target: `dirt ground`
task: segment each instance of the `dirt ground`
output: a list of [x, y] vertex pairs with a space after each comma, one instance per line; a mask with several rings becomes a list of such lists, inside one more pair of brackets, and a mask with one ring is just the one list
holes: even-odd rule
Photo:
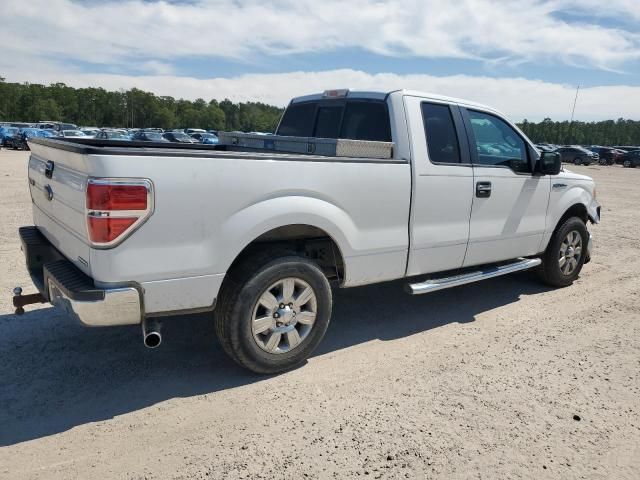
[[25, 293], [32, 292], [17, 239], [17, 227], [32, 222], [26, 175], [27, 153], [0, 150], [0, 479], [126, 479], [431, 478], [640, 479], [640, 171], [613, 167], [574, 167], [596, 179], [604, 223], [590, 228], [596, 240], [593, 259], [573, 286], [559, 290], [546, 289], [530, 272], [418, 297], [406, 296], [400, 282], [336, 291], [334, 316], [326, 338], [306, 366], [281, 376], [263, 377], [247, 373], [227, 359], [217, 344], [208, 316], [180, 317], [165, 321], [163, 347], [152, 351], [143, 348], [139, 327], [85, 329], [48, 306], [30, 307], [23, 317], [12, 315], [11, 290], [16, 285], [25, 285]]

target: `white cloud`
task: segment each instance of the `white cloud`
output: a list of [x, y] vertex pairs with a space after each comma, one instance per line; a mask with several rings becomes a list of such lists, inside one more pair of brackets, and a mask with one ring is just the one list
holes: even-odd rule
[[141, 63], [138, 67], [140, 70], [146, 73], [158, 75], [171, 75], [175, 74], [175, 70], [171, 64], [154, 60], [149, 60]]
[[[251, 74], [228, 78], [199, 79], [175, 76], [134, 76], [87, 74], [57, 70], [50, 70], [45, 73], [28, 73], [17, 70], [7, 75], [7, 81], [28, 81], [36, 83], [48, 83], [60, 81], [76, 87], [100, 86], [111, 90], [126, 89], [134, 87], [177, 98], [231, 99], [235, 101], [258, 101], [283, 106], [293, 97], [334, 88], [344, 88], [387, 91], [405, 88], [463, 98], [493, 106], [517, 121], [524, 119], [540, 120], [547, 116], [556, 120], [569, 119], [575, 93], [575, 86], [520, 78], [495, 78], [460, 75], [451, 76], [411, 75], [401, 75], [390, 73], [371, 74], [360, 71], [344, 69], [316, 72], [294, 72], [275, 74]], [[640, 111], [640, 87], [619, 85], [583, 88], [580, 92], [576, 110], [576, 119], [584, 121], [624, 117], [637, 119]]]
[[[74, 86], [100, 86], [110, 89], [137, 87], [163, 95], [188, 98], [255, 100], [284, 106], [290, 97], [335, 87], [384, 90], [410, 88], [466, 98], [496, 106], [515, 119], [568, 118], [576, 86], [521, 78], [501, 78], [415, 74], [373, 73], [319, 66], [317, 72], [290, 72], [285, 54], [329, 53], [347, 48], [366, 51], [389, 57], [478, 59], [497, 72], [503, 63], [565, 64], [610, 70], [636, 69], [640, 58], [640, 33], [633, 26], [640, 17], [639, 0], [608, 0], [604, 6], [600, 0], [325, 0], [194, 0], [188, 3], [135, 0], [84, 2], [69, 0], [2, 0], [2, 18], [10, 18], [0, 30], [3, 54], [0, 58], [0, 75], [11, 81], [42, 83], [64, 82]], [[580, 119], [637, 118], [640, 107], [640, 87], [622, 85], [584, 88], [581, 92], [575, 116]], [[177, 65], [189, 62], [189, 55], [210, 59], [213, 70], [219, 57], [259, 63], [267, 56], [269, 64], [278, 64], [282, 73], [199, 79], [181, 75]], [[127, 75], [94, 73], [98, 71], [123, 73]], [[384, 61], [375, 69], [384, 71]]]
[[[613, 27], [595, 22], [602, 13], [619, 18], [640, 18], [637, 0], [609, 0], [604, 6], [595, 0], [385, 0], [197, 0], [184, 4], [135, 0], [81, 3], [70, 0], [3, 0], [3, 17], [12, 19], [1, 26], [0, 39], [4, 52], [17, 52], [27, 55], [41, 54], [88, 62], [128, 66], [137, 59], [175, 60], [186, 55], [243, 59], [290, 53], [325, 52], [345, 47], [358, 48], [383, 55], [437, 58], [459, 58], [502, 59], [515, 62], [539, 60], [553, 61], [612, 69], [640, 58], [640, 39], [636, 28], [629, 32], [619, 25]], [[587, 14], [579, 23], [562, 21], [556, 16], [558, 12]]]

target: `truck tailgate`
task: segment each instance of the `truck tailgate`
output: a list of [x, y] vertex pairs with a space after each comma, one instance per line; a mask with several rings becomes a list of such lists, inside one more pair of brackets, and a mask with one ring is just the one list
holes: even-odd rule
[[83, 155], [38, 144], [31, 144], [32, 151], [28, 168], [29, 186], [33, 204], [34, 223], [52, 244], [81, 270], [90, 276], [90, 250], [86, 225], [85, 194], [88, 176]]

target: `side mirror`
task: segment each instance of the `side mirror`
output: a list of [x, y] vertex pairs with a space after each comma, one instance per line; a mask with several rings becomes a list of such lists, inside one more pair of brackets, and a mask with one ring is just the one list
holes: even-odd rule
[[547, 152], [543, 151], [540, 155], [538, 163], [538, 172], [544, 175], [557, 175], [561, 171], [562, 167], [560, 154], [556, 152]]

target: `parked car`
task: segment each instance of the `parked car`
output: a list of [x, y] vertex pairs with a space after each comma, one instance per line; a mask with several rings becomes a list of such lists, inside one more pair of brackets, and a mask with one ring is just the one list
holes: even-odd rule
[[627, 152], [634, 151], [640, 149], [640, 146], [626, 145], [623, 145], [619, 146], [614, 146], [614, 148]]
[[74, 137], [90, 138], [92, 137], [87, 137], [84, 132], [83, 132], [79, 130], [75, 130], [71, 129], [73, 130], [65, 130], [57, 131], [58, 135], [65, 138]]
[[41, 122], [36, 125], [40, 128], [54, 129], [57, 132], [61, 132], [65, 130], [78, 130], [78, 128], [75, 124], [49, 121]]
[[593, 152], [597, 153], [599, 156], [599, 165], [614, 165], [620, 155], [616, 149], [609, 147], [593, 146], [589, 148]]
[[546, 144], [536, 144], [535, 146], [538, 150], [546, 152], [552, 152], [556, 150], [556, 147]]
[[54, 129], [55, 131], [55, 125], [60, 122], [50, 121], [41, 121], [36, 124], [36, 128], [45, 129]]
[[202, 129], [194, 128], [186, 128], [188, 129], [184, 129], [184, 133], [191, 135], [197, 133], [206, 133], [206, 130]]
[[197, 141], [185, 133], [181, 132], [172, 131], [170, 132], [164, 132], [163, 137], [168, 141], [176, 143], [197, 143]]
[[560, 154], [561, 161], [575, 164], [576, 165], [589, 165], [593, 162], [598, 162], [600, 158], [598, 154], [580, 146], [564, 146], [557, 149], [556, 152]]
[[23, 128], [18, 130], [12, 138], [11, 141], [11, 146], [13, 149], [26, 150], [30, 149], [27, 143], [28, 139], [34, 137], [38, 137], [43, 130], [36, 128]]
[[[33, 139], [29, 173], [34, 225], [19, 229], [28, 269], [42, 295], [22, 299], [17, 289], [14, 306], [47, 300], [83, 323], [96, 326], [141, 324], [145, 345], [156, 348], [162, 342], [158, 316], [210, 311], [223, 350], [242, 366], [259, 373], [277, 373], [303, 364], [321, 341], [329, 325], [332, 308], [332, 285], [343, 288], [405, 278], [407, 293], [422, 294], [536, 267], [545, 283], [558, 288], [570, 285], [590, 258], [591, 238], [586, 223], [601, 221], [594, 180], [562, 169], [559, 154], [538, 152], [528, 138], [498, 111], [475, 103], [411, 91], [353, 92], [343, 90], [293, 99], [283, 114], [276, 137], [264, 137], [265, 148], [241, 151], [242, 134], [237, 134], [238, 147], [205, 151], [157, 146], [150, 156], [143, 145], [134, 143], [116, 150], [95, 140], [91, 146], [68, 139], [54, 144]], [[300, 154], [272, 150], [276, 141], [293, 151], [302, 146]], [[501, 147], [486, 153], [478, 147], [489, 143]], [[315, 141], [313, 132], [320, 132], [323, 141]], [[72, 167], [73, 175], [56, 174]]]
[[154, 131], [145, 131], [141, 130], [134, 133], [132, 140], [137, 141], [163, 142], [169, 142], [161, 133]]
[[14, 135], [19, 131], [19, 127], [6, 126], [2, 126], [4, 127], [0, 127], [0, 146], [9, 147]]
[[640, 150], [633, 150], [624, 154], [621, 161], [623, 166], [629, 168], [634, 168], [640, 165]]
[[206, 144], [218, 144], [219, 140], [217, 136], [211, 133], [205, 133], [207, 132], [203, 133], [196, 133], [191, 135], [191, 137], [199, 143]]
[[99, 128], [95, 127], [83, 127], [79, 129], [79, 130], [83, 132], [87, 137], [91, 138], [95, 138], [96, 135], [101, 131]]
[[97, 133], [95, 137], [97, 139], [110, 140], [123, 141], [127, 141], [131, 140], [131, 137], [127, 131], [121, 130], [114, 130], [106, 129]]

